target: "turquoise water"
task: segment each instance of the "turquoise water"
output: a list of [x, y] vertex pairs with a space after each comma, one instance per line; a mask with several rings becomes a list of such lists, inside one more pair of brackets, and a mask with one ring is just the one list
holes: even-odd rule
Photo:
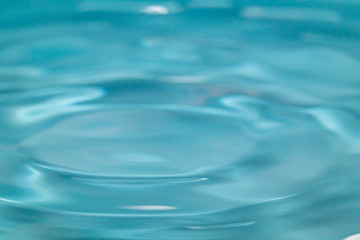
[[341, 240], [360, 232], [360, 1], [313, 0], [275, 1], [247, 0], [126, 1], [116, 0], [14, 0], [10, 1], [0, 0], [0, 240], [230, 240]]

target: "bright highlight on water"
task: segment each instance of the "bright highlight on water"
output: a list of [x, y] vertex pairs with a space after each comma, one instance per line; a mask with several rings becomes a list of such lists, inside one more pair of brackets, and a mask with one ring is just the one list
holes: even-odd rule
[[98, 0], [34, 0], [0, 1], [0, 240], [7, 240], [244, 240], [319, 240], [354, 240], [359, 238], [360, 224], [360, 2], [353, 0], [338, 1], [322, 0], [309, 1], [185, 0], [152, 1]]

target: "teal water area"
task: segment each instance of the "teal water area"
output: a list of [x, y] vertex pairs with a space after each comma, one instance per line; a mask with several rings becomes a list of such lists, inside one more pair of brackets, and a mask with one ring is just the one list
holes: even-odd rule
[[360, 232], [360, 2], [347, 0], [282, 1], [198, 0], [181, 1], [61, 0], [0, 0], [0, 240], [312, 240], [341, 240]]

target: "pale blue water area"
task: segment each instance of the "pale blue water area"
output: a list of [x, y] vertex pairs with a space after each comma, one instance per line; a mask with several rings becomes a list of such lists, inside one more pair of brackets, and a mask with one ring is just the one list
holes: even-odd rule
[[360, 0], [271, 0], [187, 0], [149, 1], [95, 0], [0, 0], [0, 240], [315, 240], [341, 240], [360, 233]]

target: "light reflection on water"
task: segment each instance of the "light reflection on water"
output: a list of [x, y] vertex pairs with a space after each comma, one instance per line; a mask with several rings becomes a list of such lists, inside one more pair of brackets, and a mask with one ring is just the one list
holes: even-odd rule
[[0, 2], [0, 238], [5, 240], [74, 239], [270, 239], [356, 239], [360, 231], [359, 178], [360, 162], [360, 3], [356, 1], [241, 1], [236, 0], [142, 1], [99, 0], [37, 1], [14, 0], [10, 2]]

